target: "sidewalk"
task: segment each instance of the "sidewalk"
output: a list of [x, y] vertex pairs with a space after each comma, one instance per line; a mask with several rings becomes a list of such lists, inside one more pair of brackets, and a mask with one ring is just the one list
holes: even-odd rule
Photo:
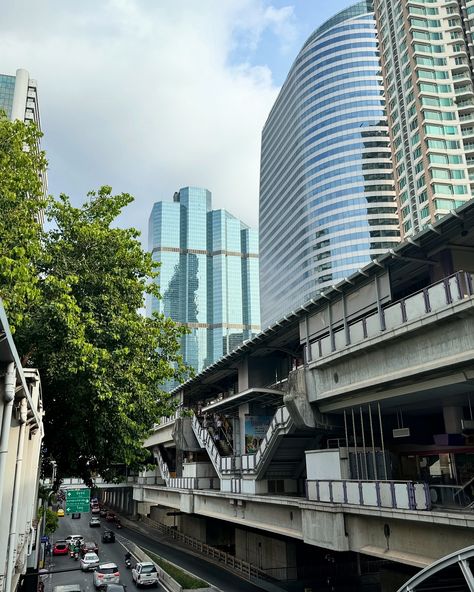
[[[203, 560], [240, 578], [244, 581], [248, 582], [259, 588], [268, 592], [286, 592], [286, 589], [279, 586], [272, 582], [251, 577], [250, 579], [245, 577], [238, 571], [231, 568], [227, 565], [224, 565], [218, 560], [198, 552], [187, 545], [162, 532], [158, 529], [149, 524], [145, 524], [139, 521], [133, 521], [120, 516], [121, 521], [126, 530], [130, 530], [152, 538], [161, 544], [181, 551], [187, 554]], [[180, 567], [186, 568], [186, 564]], [[124, 536], [124, 532], [119, 533]]]

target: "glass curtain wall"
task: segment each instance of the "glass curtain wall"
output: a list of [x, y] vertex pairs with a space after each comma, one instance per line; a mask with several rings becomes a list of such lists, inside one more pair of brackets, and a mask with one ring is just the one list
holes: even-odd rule
[[211, 194], [206, 188], [186, 187], [174, 194], [173, 202], [158, 202], [154, 204], [149, 221], [149, 249], [155, 262], [160, 263], [158, 282], [162, 299], [148, 299], [148, 315], [156, 311], [186, 325], [191, 332], [181, 340], [181, 352], [186, 363], [198, 372], [259, 332], [258, 247], [257, 233], [225, 210], [212, 210]]
[[400, 241], [382, 77], [372, 2], [359, 2], [329, 20], [312, 34], [298, 55], [264, 126], [262, 137], [260, 190], [260, 276], [262, 323], [264, 329], [331, 285], [346, 277]]

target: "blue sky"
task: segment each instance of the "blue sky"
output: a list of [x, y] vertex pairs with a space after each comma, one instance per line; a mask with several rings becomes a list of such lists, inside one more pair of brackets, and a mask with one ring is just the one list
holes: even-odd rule
[[301, 0], [291, 3], [280, 0], [266, 3], [280, 9], [290, 6], [293, 16], [292, 21], [294, 28], [294, 37], [290, 43], [281, 44], [281, 41], [272, 30], [267, 29], [262, 33], [258, 47], [253, 51], [239, 49], [231, 55], [231, 61], [248, 60], [253, 63], [266, 64], [271, 70], [275, 84], [279, 86], [283, 83], [294, 59], [304, 42], [317, 27], [338, 12], [355, 3], [355, 1], [345, 0], [334, 0], [330, 2], [323, 0]]
[[171, 199], [174, 191], [186, 185], [202, 186], [212, 191], [214, 208], [225, 208], [255, 228], [258, 223], [258, 202], [260, 139], [262, 128], [290, 67], [306, 38], [325, 20], [353, 3], [341, 0], [298, 0], [290, 3], [280, 0], [128, 0], [41, 0], [16, 0], [3, 6], [0, 27], [0, 72], [11, 74], [19, 67], [26, 68], [38, 83], [44, 142], [49, 161], [49, 186], [52, 194], [68, 193], [75, 203], [80, 203], [89, 191], [105, 183], [136, 198], [119, 223], [141, 229], [145, 245], [147, 220], [154, 200]]

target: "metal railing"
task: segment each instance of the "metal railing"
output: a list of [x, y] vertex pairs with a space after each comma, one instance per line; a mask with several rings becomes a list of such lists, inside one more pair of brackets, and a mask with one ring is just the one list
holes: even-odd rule
[[278, 408], [260, 444], [259, 448], [255, 454], [248, 454], [242, 455], [241, 460], [242, 472], [252, 472], [257, 470], [260, 464], [265, 460], [269, 453], [275, 440], [282, 431], [287, 432], [293, 424], [291, 417], [287, 408], [284, 406]]
[[401, 481], [319, 480], [306, 480], [307, 498], [312, 501], [396, 509], [431, 510], [431, 501], [429, 487], [426, 482]]
[[158, 447], [156, 447], [154, 452], [162, 478], [164, 479], [167, 486], [168, 486], [170, 478], [169, 469], [167, 464], [164, 460], [162, 456], [161, 452]]
[[213, 465], [218, 475], [221, 476], [222, 472], [222, 458], [209, 431], [201, 425], [196, 415], [193, 415], [191, 424], [195, 435], [200, 445], [206, 449]]
[[472, 274], [464, 272], [458, 272], [429, 286], [366, 316], [316, 340], [311, 343], [311, 356], [313, 360], [325, 356], [350, 345], [362, 342], [366, 339], [378, 336], [383, 332], [402, 326], [406, 323], [417, 319], [474, 295]]
[[203, 427], [196, 416], [194, 415], [192, 419], [192, 427], [198, 441], [203, 448], [206, 448], [212, 463], [219, 476], [228, 475], [238, 472], [252, 473], [257, 471], [262, 463], [266, 460], [277, 438], [282, 432], [286, 433], [293, 427], [293, 422], [287, 408], [283, 406], [277, 409], [274, 416], [256, 453], [254, 454], [235, 455], [223, 457], [221, 456], [211, 435], [207, 429]]
[[206, 544], [195, 538], [184, 534], [173, 527], [162, 524], [146, 517], [142, 517], [141, 522], [163, 533], [201, 553], [238, 572], [241, 576], [250, 581], [255, 578], [270, 581], [274, 579], [261, 569], [251, 563], [238, 558], [226, 552]]

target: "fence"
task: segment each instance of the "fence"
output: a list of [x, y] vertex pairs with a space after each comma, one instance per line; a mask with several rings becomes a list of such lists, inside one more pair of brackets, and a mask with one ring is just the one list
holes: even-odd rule
[[165, 525], [143, 516], [141, 522], [189, 546], [199, 552], [238, 572], [243, 577], [250, 581], [253, 579], [261, 579], [269, 581], [276, 579], [267, 574], [265, 571], [246, 561], [239, 559], [228, 553], [206, 544], [195, 538], [187, 535], [169, 526]]
[[365, 506], [417, 510], [431, 510], [431, 502], [428, 484], [423, 482], [403, 481], [363, 481], [341, 480], [307, 480], [307, 496], [309, 500], [322, 502], [341, 503]]
[[378, 335], [383, 331], [390, 330], [435, 311], [474, 295], [473, 286], [473, 279], [470, 273], [458, 272], [406, 297], [362, 318], [311, 343], [311, 359], [315, 360], [350, 345]]

